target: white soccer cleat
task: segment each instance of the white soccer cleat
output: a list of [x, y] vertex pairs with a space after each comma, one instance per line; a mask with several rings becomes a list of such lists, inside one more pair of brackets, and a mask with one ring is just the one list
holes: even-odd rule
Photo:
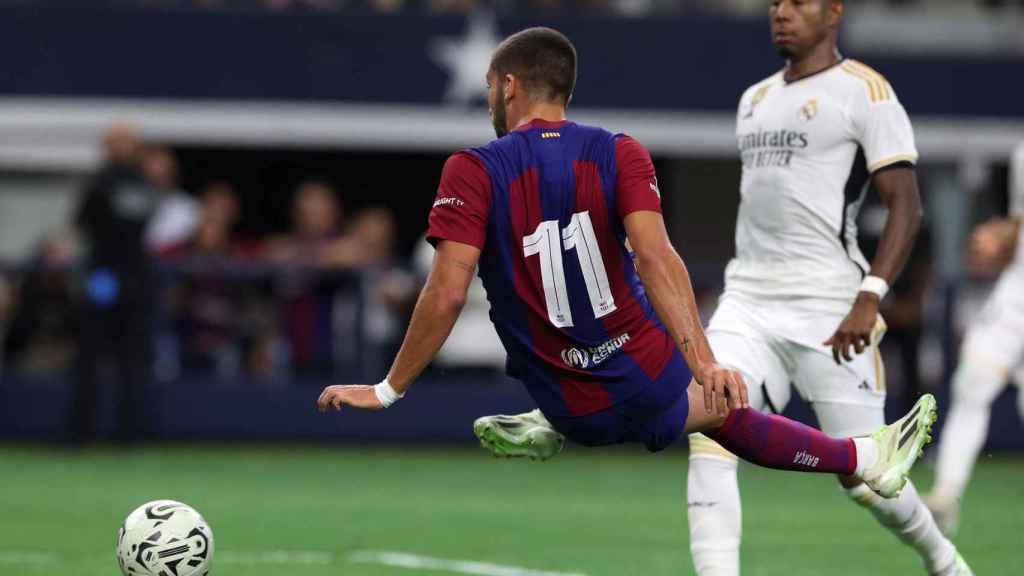
[[880, 429], [871, 435], [878, 447], [878, 458], [874, 465], [863, 473], [862, 479], [871, 489], [884, 498], [894, 498], [899, 496], [907, 481], [909, 472], [923, 451], [923, 447], [931, 441], [930, 429], [937, 418], [935, 398], [930, 394], [925, 394], [916, 403], [908, 415], [895, 422]]
[[564, 436], [556, 431], [539, 410], [516, 415], [497, 415], [478, 418], [474, 423], [473, 429], [482, 446], [498, 457], [526, 457], [536, 460], [547, 460], [560, 452], [565, 442]]
[[946, 537], [953, 538], [958, 531], [960, 518], [960, 508], [959, 501], [953, 498], [949, 498], [941, 497], [933, 493], [923, 498], [924, 502], [932, 514], [935, 521], [940, 530]]

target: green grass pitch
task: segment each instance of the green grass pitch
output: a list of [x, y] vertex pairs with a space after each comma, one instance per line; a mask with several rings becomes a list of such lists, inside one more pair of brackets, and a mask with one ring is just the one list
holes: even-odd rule
[[[412, 569], [352, 561], [359, 551], [395, 551], [434, 558], [468, 560], [547, 571], [602, 576], [691, 574], [684, 503], [686, 453], [678, 449], [651, 456], [638, 449], [593, 450], [573, 446], [549, 463], [495, 460], [480, 450], [466, 448], [244, 447], [204, 446], [156, 446], [130, 451], [99, 449], [77, 452], [21, 447], [0, 448], [0, 575], [40, 575], [110, 576], [118, 574], [113, 548], [119, 523], [132, 508], [154, 498], [180, 499], [200, 509], [215, 530], [216, 548], [213, 575], [363, 576], [451, 574], [443, 569]], [[917, 556], [876, 525], [868, 513], [849, 503], [829, 476], [788, 474], [747, 467], [741, 468], [745, 538], [743, 557], [744, 575], [923, 575]], [[1024, 530], [1024, 459], [988, 459], [982, 461], [969, 492], [959, 544], [979, 575], [1017, 574]], [[916, 479], [923, 488], [931, 476], [923, 467]]]

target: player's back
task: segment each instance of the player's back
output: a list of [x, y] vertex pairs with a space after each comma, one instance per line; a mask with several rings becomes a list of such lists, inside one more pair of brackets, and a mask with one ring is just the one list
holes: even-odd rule
[[[579, 416], [606, 409], [635, 396], [659, 374], [675, 349], [646, 298], [625, 242], [617, 149], [622, 137], [598, 128], [563, 122], [536, 121], [471, 153], [486, 167], [491, 189], [487, 234], [479, 269], [490, 299], [492, 320], [509, 354], [509, 373], [523, 381], [546, 414], [553, 416]], [[653, 198], [657, 192], [651, 167], [651, 179], [642, 185]]]

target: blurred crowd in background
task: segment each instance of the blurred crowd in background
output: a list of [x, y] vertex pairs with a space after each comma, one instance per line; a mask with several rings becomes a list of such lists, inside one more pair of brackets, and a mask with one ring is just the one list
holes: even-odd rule
[[[7, 370], [36, 376], [63, 374], [75, 366], [77, 345], [88, 355], [152, 361], [157, 379], [172, 380], [187, 372], [213, 373], [223, 378], [250, 377], [268, 379], [284, 375], [334, 375], [366, 364], [366, 348], [389, 349], [399, 336], [398, 323], [411, 308], [420, 282], [415, 271], [395, 256], [396, 219], [387, 207], [371, 205], [351, 214], [344, 209], [344, 198], [330, 181], [313, 175], [298, 181], [290, 191], [290, 230], [251, 238], [237, 233], [242, 197], [230, 180], [212, 179], [190, 194], [181, 188], [175, 151], [161, 144], [144, 142], [130, 124], [118, 124], [104, 136], [105, 165], [86, 182], [68, 225], [45, 236], [32, 262], [0, 275], [0, 338]], [[114, 350], [92, 350], [97, 341], [113, 341]], [[151, 332], [157, 334], [150, 346], [138, 347]], [[132, 322], [150, 323], [128, 329]]]
[[[104, 0], [93, 4], [123, 7], [174, 8], [192, 8], [218, 10], [324, 11], [361, 10], [383, 13], [406, 11], [420, 11], [463, 14], [482, 9], [495, 10], [503, 13], [576, 12], [638, 16], [701, 12], [746, 15], [763, 13], [769, 4], [768, 0]], [[876, 4], [953, 11], [963, 11], [977, 8], [996, 9], [1011, 6], [1024, 7], [1024, 0], [850, 0], [857, 5]], [[47, 5], [78, 5], [74, 0], [0, 0], [0, 4]]]

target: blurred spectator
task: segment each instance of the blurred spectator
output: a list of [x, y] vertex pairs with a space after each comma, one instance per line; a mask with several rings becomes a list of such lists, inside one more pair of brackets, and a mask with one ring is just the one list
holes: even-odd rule
[[[230, 183], [218, 181], [208, 185], [202, 193], [199, 224], [193, 235], [184, 242], [164, 250], [161, 255], [168, 261], [187, 261], [197, 266], [185, 275], [182, 283], [171, 292], [171, 311], [180, 341], [181, 364], [188, 370], [212, 370], [224, 377], [236, 376], [238, 372], [240, 354], [236, 343], [239, 330], [238, 321], [238, 282], [225, 276], [220, 270], [233, 255], [232, 232], [238, 217], [239, 208], [236, 194]], [[205, 273], [203, 265], [209, 266], [213, 273]]]
[[[293, 196], [291, 213], [292, 219], [292, 234], [271, 239], [269, 243], [267, 256], [272, 262], [296, 265], [317, 266], [326, 259], [333, 242], [339, 238], [342, 219], [342, 208], [334, 190], [329, 183], [318, 180], [308, 180], [299, 184]], [[331, 258], [339, 265], [344, 265], [347, 260], [355, 257], [354, 253], [335, 249]]]
[[129, 443], [139, 437], [142, 407], [139, 399], [150, 376], [150, 316], [152, 284], [150, 265], [144, 243], [144, 233], [158, 203], [157, 191], [145, 179], [139, 167], [142, 145], [136, 129], [129, 124], [119, 123], [112, 127], [103, 140], [106, 151], [105, 166], [86, 184], [75, 221], [82, 238], [88, 247], [84, 268], [85, 295], [80, 325], [77, 379], [71, 417], [72, 440], [79, 444], [95, 437], [98, 384], [101, 367], [105, 360], [111, 363], [118, 373], [116, 380], [121, 390], [120, 422], [116, 438]]
[[[374, 362], [364, 357], [361, 342], [376, 344], [389, 343], [397, 337], [396, 311], [404, 307], [402, 272], [393, 263], [396, 223], [390, 211], [383, 208], [369, 208], [358, 215], [346, 226], [340, 201], [332, 186], [322, 180], [309, 180], [297, 186], [292, 205], [292, 234], [270, 241], [268, 256], [272, 262], [288, 265], [291, 269], [280, 287], [285, 300], [284, 319], [292, 366], [295, 371], [325, 373], [337, 367], [365, 366]], [[359, 268], [360, 275], [338, 273]]]
[[300, 373], [329, 373], [335, 362], [333, 351], [334, 317], [337, 311], [334, 280], [318, 271], [331, 267], [345, 267], [356, 258], [357, 248], [346, 243], [337, 243], [341, 238], [342, 208], [334, 190], [326, 181], [308, 180], [299, 184], [292, 199], [292, 231], [289, 235], [271, 240], [267, 254], [272, 262], [288, 265], [291, 269], [283, 278], [279, 289], [284, 300], [284, 331], [289, 347], [291, 368]]
[[[4, 341], [4, 356], [7, 360], [9, 369], [25, 374], [36, 375], [50, 375], [66, 373], [73, 363], [76, 343], [74, 337], [77, 330], [77, 318], [73, 296], [70, 263], [74, 255], [72, 242], [67, 236], [56, 235], [41, 242], [35, 261], [30, 264], [18, 289], [18, 305], [11, 313], [7, 336]], [[7, 289], [8, 304], [14, 299], [13, 289]], [[4, 311], [0, 308], [0, 325], [4, 324]]]
[[199, 222], [200, 207], [198, 202], [179, 187], [179, 172], [177, 160], [172, 151], [164, 146], [149, 146], [143, 149], [141, 159], [141, 167], [144, 177], [159, 194], [157, 209], [146, 231], [146, 245], [151, 251], [160, 252], [180, 243], [192, 236]]

